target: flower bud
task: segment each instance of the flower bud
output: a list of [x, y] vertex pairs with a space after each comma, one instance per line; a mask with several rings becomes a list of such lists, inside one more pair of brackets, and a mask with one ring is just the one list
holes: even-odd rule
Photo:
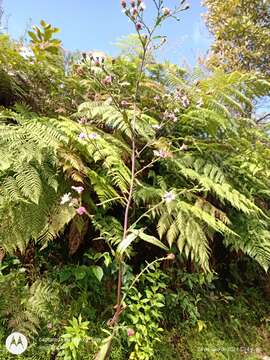
[[136, 23], [136, 28], [139, 32], [142, 28], [142, 24], [140, 23]]
[[125, 9], [127, 5], [127, 4], [125, 0], [121, 0], [121, 4], [122, 8], [124, 8]]
[[133, 7], [137, 6], [136, 5], [135, 0], [130, 0], [130, 5]]
[[132, 11], [133, 16], [136, 17], [137, 17], [138, 13], [137, 7], [136, 9], [135, 7]]
[[170, 9], [166, 7], [162, 8], [162, 11], [165, 16], [169, 16], [173, 14], [172, 13], [171, 9]]
[[138, 5], [138, 10], [143, 12], [146, 8], [145, 4], [142, 2]]

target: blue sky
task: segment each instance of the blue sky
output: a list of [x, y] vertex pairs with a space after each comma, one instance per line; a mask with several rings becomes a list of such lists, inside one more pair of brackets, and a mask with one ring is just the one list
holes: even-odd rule
[[[117, 39], [127, 34], [134, 32], [131, 24], [128, 20], [121, 12], [119, 0], [7, 0], [3, 0], [4, 9], [9, 16], [9, 32], [13, 38], [20, 38], [24, 33], [30, 18], [32, 24], [36, 24], [42, 19], [62, 29], [58, 36], [63, 42], [65, 48], [71, 50], [101, 50], [113, 55], [117, 54], [117, 49], [114, 45]], [[190, 9], [182, 13], [180, 22], [170, 20], [163, 27], [160, 33], [168, 36], [168, 43], [161, 52], [159, 56], [162, 60], [169, 60], [182, 66], [185, 62], [193, 66], [196, 62], [197, 58], [205, 53], [209, 47], [211, 40], [200, 14], [206, 11], [200, 6], [200, 0], [189, 0]], [[151, 17], [152, 11], [151, 4], [153, 0], [144, 0], [147, 7], [147, 16]], [[166, 5], [172, 7], [180, 0], [167, 0]]]

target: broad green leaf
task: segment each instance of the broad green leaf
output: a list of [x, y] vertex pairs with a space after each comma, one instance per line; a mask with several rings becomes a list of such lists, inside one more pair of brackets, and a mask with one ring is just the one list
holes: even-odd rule
[[93, 265], [92, 267], [91, 265], [91, 270], [94, 275], [97, 279], [99, 281], [101, 281], [103, 277], [104, 273], [102, 268], [99, 266]]
[[75, 275], [76, 280], [82, 280], [86, 275], [86, 271], [84, 269], [78, 268], [75, 270], [74, 276]]

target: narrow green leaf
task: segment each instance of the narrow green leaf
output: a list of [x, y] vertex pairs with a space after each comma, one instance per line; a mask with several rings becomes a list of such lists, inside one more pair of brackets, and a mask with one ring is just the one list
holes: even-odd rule
[[138, 236], [138, 232], [136, 231], [137, 232], [133, 232], [128, 235], [122, 240], [118, 246], [117, 251], [118, 254], [121, 255], [123, 254], [130, 245]]
[[113, 339], [113, 335], [110, 335], [110, 336], [103, 340], [100, 350], [96, 356], [94, 360], [106, 360], [108, 356], [110, 351], [111, 345]]
[[159, 240], [155, 237], [153, 236], [148, 235], [142, 232], [139, 232], [139, 238], [145, 241], [161, 248], [167, 251], [168, 251], [168, 247], [167, 247]]

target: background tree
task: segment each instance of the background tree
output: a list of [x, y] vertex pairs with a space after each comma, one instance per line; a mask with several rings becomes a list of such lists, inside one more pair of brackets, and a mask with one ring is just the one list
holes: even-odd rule
[[214, 41], [212, 47], [212, 52], [209, 59], [210, 66], [222, 66], [228, 71], [235, 70], [254, 71], [258, 71], [268, 76], [270, 75], [270, 2], [267, 0], [230, 0], [226, 1], [220, 0], [204, 0], [203, 4], [208, 8], [208, 12], [206, 16], [206, 22], [210, 31], [214, 37]]

